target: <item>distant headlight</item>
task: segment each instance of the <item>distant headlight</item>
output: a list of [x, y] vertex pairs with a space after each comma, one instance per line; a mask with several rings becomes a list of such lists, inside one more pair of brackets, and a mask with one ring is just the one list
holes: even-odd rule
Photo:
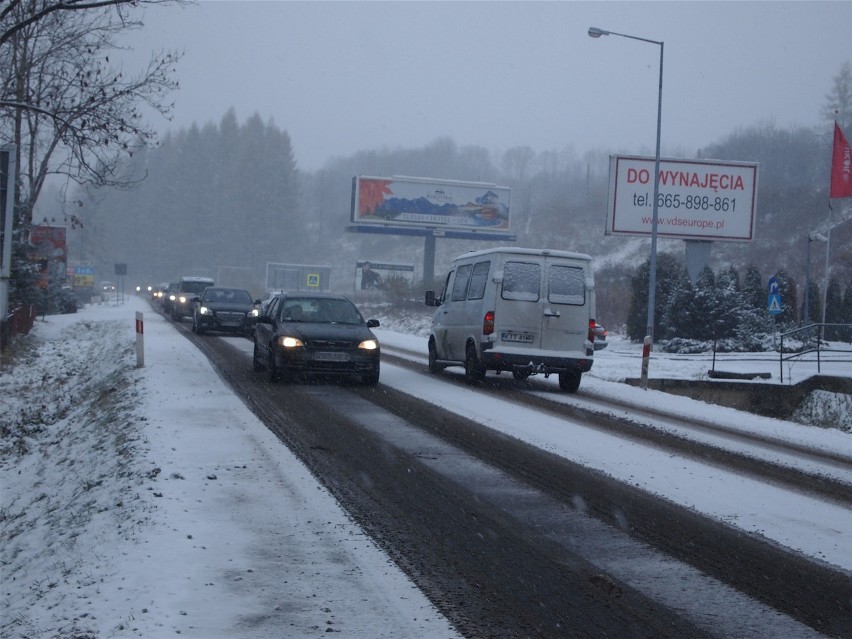
[[176, 297], [174, 294], [170, 294], [169, 297], [170, 301], [175, 301]]
[[137, 286], [136, 289], [136, 293], [141, 292], [141, 286]]
[[378, 348], [378, 344], [376, 340], [370, 339], [369, 340], [365, 340], [358, 344], [358, 348], [366, 350], [374, 350]]
[[304, 347], [304, 343], [300, 339], [292, 337], [286, 336], [280, 336], [277, 341], [278, 345], [284, 348], [297, 348]]
[[254, 308], [246, 315], [249, 317], [258, 317], [259, 315], [259, 309], [255, 308]]
[[205, 315], [212, 315], [213, 311], [206, 307], [202, 305], [199, 309], [200, 314]]

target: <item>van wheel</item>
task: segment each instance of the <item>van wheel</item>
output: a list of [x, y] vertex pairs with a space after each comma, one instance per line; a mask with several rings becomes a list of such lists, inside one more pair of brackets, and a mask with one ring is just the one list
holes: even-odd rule
[[559, 373], [559, 385], [561, 390], [571, 393], [576, 393], [579, 388], [581, 380], [581, 373], [577, 371], [564, 371]]
[[428, 370], [430, 374], [438, 374], [444, 369], [443, 365], [437, 363], [437, 354], [436, 347], [433, 340], [430, 340], [428, 346]]
[[468, 384], [476, 384], [481, 382], [484, 380], [486, 371], [484, 366], [479, 362], [476, 353], [475, 346], [469, 345], [466, 350], [465, 369], [465, 378]]

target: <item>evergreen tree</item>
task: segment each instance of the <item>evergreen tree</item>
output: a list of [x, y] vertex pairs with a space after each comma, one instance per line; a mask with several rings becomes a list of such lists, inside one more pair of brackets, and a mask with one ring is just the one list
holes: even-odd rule
[[[840, 324], [844, 323], [843, 312], [843, 296], [839, 281], [832, 277], [829, 281], [826, 297], [825, 320], [827, 324]], [[836, 340], [840, 339], [843, 332], [839, 327], [825, 327], [825, 338], [829, 340]]]
[[719, 274], [716, 281], [717, 319], [717, 338], [730, 338], [735, 337], [744, 305], [743, 298], [739, 285], [739, 273], [732, 267]]
[[[627, 332], [630, 339], [636, 341], [642, 341], [647, 333], [648, 287], [649, 283], [650, 263], [650, 258], [640, 268], [636, 276], [631, 279], [632, 296], [627, 319]], [[666, 308], [668, 300], [673, 289], [679, 287], [678, 282], [679, 270], [684, 270], [681, 264], [672, 254], [660, 253], [657, 258], [655, 297], [654, 334], [656, 339], [660, 325], [660, 310]]]
[[[841, 323], [848, 325], [852, 325], [852, 282], [849, 282], [846, 287], [843, 296], [840, 318]], [[841, 333], [839, 339], [846, 342], [852, 343], [852, 328], [845, 328]]]
[[788, 328], [792, 328], [797, 322], [798, 316], [796, 310], [798, 306], [798, 301], [797, 288], [795, 282], [787, 273], [783, 268], [777, 272], [775, 276], [779, 286], [779, 293], [781, 297], [781, 314], [777, 316], [777, 322], [783, 330]]
[[800, 311], [800, 318], [809, 325], [817, 323], [821, 323], [822, 310], [821, 291], [818, 283], [813, 280], [807, 283], [808, 288], [807, 303], [807, 313], [805, 310], [805, 303], [803, 299]]
[[768, 291], [763, 282], [759, 269], [754, 266], [749, 266], [746, 272], [742, 289], [743, 297], [743, 304], [751, 309], [761, 310], [766, 310], [767, 306]]
[[694, 290], [685, 268], [679, 270], [672, 273], [668, 297], [661, 306], [661, 316], [659, 321], [660, 329], [660, 337], [664, 339], [672, 339], [677, 337], [686, 338], [692, 338], [695, 333], [696, 321], [694, 305]]
[[693, 338], [703, 340], [711, 340], [719, 337], [719, 323], [718, 296], [715, 284], [715, 276], [709, 266], [700, 273], [694, 285], [695, 293], [695, 313], [697, 320], [696, 329]]

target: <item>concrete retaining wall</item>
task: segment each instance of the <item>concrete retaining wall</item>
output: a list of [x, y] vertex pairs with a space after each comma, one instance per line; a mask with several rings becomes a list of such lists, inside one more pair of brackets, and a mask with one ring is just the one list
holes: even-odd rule
[[[648, 379], [648, 388], [701, 400], [710, 403], [765, 416], [786, 419], [790, 417], [809, 393], [815, 390], [823, 390], [836, 393], [852, 394], [852, 378], [821, 376], [814, 376], [794, 385], [787, 385], [748, 381], [748, 382], [705, 380]], [[641, 380], [632, 378], [624, 381], [633, 386], [641, 386]]]

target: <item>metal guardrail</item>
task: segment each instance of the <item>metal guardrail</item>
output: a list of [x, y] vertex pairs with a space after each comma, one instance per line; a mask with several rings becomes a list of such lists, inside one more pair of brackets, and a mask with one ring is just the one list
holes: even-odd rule
[[[821, 374], [821, 354], [827, 351], [833, 353], [852, 353], [852, 348], [824, 348], [827, 342], [824, 338], [826, 328], [833, 328], [846, 329], [850, 336], [849, 342], [852, 342], [852, 324], [824, 323], [814, 323], [809, 325], [790, 330], [780, 334], [779, 357], [780, 379], [782, 384], [784, 380], [783, 371], [784, 362], [798, 358], [810, 353], [816, 353], [817, 371]], [[792, 350], [785, 355], [784, 341], [787, 337], [788, 343], [793, 339], [802, 345], [800, 349]], [[794, 338], [797, 334], [801, 337]]]

